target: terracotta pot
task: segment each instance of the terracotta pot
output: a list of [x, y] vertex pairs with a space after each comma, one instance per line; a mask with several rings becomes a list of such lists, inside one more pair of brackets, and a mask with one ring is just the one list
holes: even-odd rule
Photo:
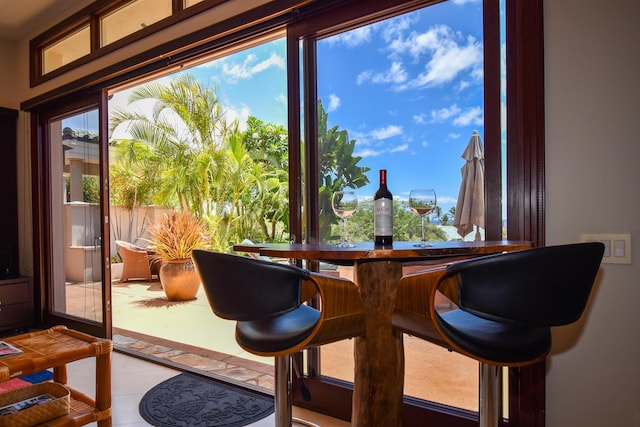
[[159, 277], [167, 298], [172, 301], [182, 301], [195, 299], [201, 283], [200, 278], [191, 259], [174, 260], [164, 261], [159, 271]]

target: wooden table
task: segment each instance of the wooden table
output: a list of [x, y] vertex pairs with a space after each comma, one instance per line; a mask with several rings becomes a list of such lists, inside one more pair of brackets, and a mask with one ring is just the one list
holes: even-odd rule
[[393, 247], [374, 247], [373, 243], [358, 243], [352, 248], [343, 248], [333, 245], [289, 244], [241, 245], [233, 246], [236, 251], [258, 253], [263, 256], [323, 261], [343, 265], [354, 265], [354, 281], [357, 285], [365, 311], [365, 335], [355, 339], [355, 372], [351, 422], [353, 426], [400, 426], [402, 421], [402, 408], [404, 377], [404, 354], [402, 334], [393, 328], [392, 321], [398, 283], [402, 276], [404, 263], [431, 260], [445, 262], [451, 258], [477, 256], [529, 248], [531, 243], [519, 241], [481, 241], [477, 242], [435, 242], [434, 246], [426, 248], [415, 247], [412, 242], [394, 242]]
[[[22, 350], [22, 353], [4, 357], [0, 359], [0, 382], [15, 377], [30, 374], [53, 367], [53, 380], [64, 385], [69, 389], [71, 397], [71, 407], [70, 414], [47, 422], [43, 425], [50, 426], [81, 426], [96, 421], [100, 427], [111, 426], [111, 363], [112, 341], [95, 337], [60, 326], [56, 326], [46, 330], [14, 336], [3, 340]], [[67, 385], [67, 376], [66, 363], [90, 357], [96, 357], [96, 388], [95, 399], [73, 389]]]

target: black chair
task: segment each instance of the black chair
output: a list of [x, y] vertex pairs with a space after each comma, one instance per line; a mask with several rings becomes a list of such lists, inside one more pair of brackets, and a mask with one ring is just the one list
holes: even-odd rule
[[[289, 427], [292, 423], [290, 385], [290, 355], [300, 350], [353, 337], [364, 333], [364, 312], [356, 285], [351, 281], [319, 274], [294, 266], [240, 256], [200, 250], [195, 250], [192, 256], [200, 275], [210, 305], [214, 313], [221, 318], [236, 321], [236, 340], [242, 348], [254, 354], [275, 357], [275, 409], [276, 425]], [[303, 303], [315, 295], [319, 296], [319, 309]], [[296, 419], [296, 423], [313, 425]]]
[[[570, 324], [578, 320], [584, 311], [602, 259], [604, 245], [599, 242], [585, 243], [538, 248], [480, 257], [452, 263], [445, 266], [405, 276], [399, 283], [397, 304], [393, 320], [394, 326], [404, 332], [431, 341], [480, 361], [480, 427], [498, 426], [501, 415], [501, 366], [523, 366], [545, 359], [551, 347], [551, 327]], [[442, 303], [443, 295], [451, 299], [450, 304]]]

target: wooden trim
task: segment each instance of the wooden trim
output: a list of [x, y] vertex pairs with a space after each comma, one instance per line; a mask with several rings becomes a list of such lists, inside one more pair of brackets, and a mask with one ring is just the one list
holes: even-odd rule
[[[544, 211], [545, 172], [544, 143], [544, 67], [543, 0], [518, 0], [506, 2], [507, 66], [507, 206], [507, 235], [509, 239], [520, 239], [532, 241], [535, 246], [543, 246], [545, 242]], [[545, 427], [545, 360], [534, 365], [510, 369], [509, 394], [509, 424], [521, 427]]]
[[544, 85], [544, 64], [543, 9], [542, 0], [520, 0], [506, 3], [507, 25], [507, 73], [510, 77], [507, 81], [507, 142], [508, 239], [517, 239], [531, 241], [543, 246], [545, 237], [544, 216]]
[[502, 240], [503, 227], [502, 214], [502, 130], [501, 117], [502, 113], [501, 90], [501, 54], [500, 31], [500, 5], [498, 0], [484, 0], [483, 6], [484, 73], [484, 128], [485, 164], [485, 240]]
[[[53, 309], [52, 280], [51, 272], [53, 263], [52, 252], [52, 218], [49, 210], [54, 196], [51, 192], [51, 169], [49, 156], [51, 149], [50, 143], [49, 126], [52, 120], [65, 115], [86, 111], [96, 108], [100, 109], [100, 103], [106, 101], [98, 94], [79, 93], [77, 96], [65, 98], [64, 102], [60, 102], [50, 108], [38, 111], [31, 115], [32, 137], [31, 165], [32, 177], [33, 254], [34, 264], [34, 301], [36, 326], [45, 327], [61, 324], [97, 336], [105, 337], [108, 333], [105, 325], [66, 316], [62, 316], [55, 314]], [[102, 201], [108, 204], [108, 199]], [[105, 305], [108, 301], [103, 299]]]
[[306, 171], [305, 188], [306, 236], [307, 243], [319, 243], [320, 224], [319, 219], [319, 197], [318, 193], [319, 183], [318, 121], [317, 92], [317, 59], [316, 40], [303, 39], [304, 83], [304, 117], [305, 163]]
[[83, 89], [99, 91], [104, 88], [159, 71], [186, 61], [194, 59], [220, 47], [240, 42], [258, 34], [262, 34], [271, 29], [283, 28], [298, 17], [297, 7], [311, 0], [280, 0], [265, 5], [176, 39], [104, 68], [21, 103], [21, 110], [28, 110], [71, 94]]
[[103, 90], [100, 95], [99, 116], [100, 154], [100, 179], [101, 183], [100, 196], [100, 209], [102, 221], [102, 251], [101, 276], [103, 277], [102, 286], [102, 325], [101, 336], [108, 338], [112, 338], [112, 290], [110, 248], [111, 225], [108, 219], [110, 214], [109, 183], [109, 145], [108, 141], [109, 127], [108, 94], [106, 90]]
[[[100, 47], [100, 19], [107, 14], [126, 5], [132, 0], [98, 0], [36, 37], [30, 41], [30, 87], [36, 86], [114, 51], [194, 16], [206, 10], [216, 7], [230, 0], [207, 0], [186, 9], [182, 9], [180, 0], [172, 0], [172, 15], [104, 47]], [[42, 74], [42, 51], [56, 41], [88, 22], [91, 24], [91, 53], [46, 74]], [[180, 6], [177, 10], [176, 5]]]
[[296, 40], [287, 35], [287, 72], [288, 110], [289, 184], [289, 229], [290, 239], [297, 243], [302, 242], [303, 226], [303, 211], [300, 207], [303, 203], [303, 191], [302, 164], [301, 121], [299, 105], [301, 101], [300, 84], [300, 70], [299, 66], [300, 60], [300, 50]]

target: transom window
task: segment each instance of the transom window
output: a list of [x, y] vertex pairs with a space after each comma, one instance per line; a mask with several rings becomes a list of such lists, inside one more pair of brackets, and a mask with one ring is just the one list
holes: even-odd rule
[[112, 1], [98, 0], [88, 7], [33, 39], [30, 44], [31, 72], [31, 86], [37, 85], [69, 70], [152, 33], [160, 30], [176, 22], [187, 18], [205, 10], [219, 5], [229, 0], [120, 0]]

